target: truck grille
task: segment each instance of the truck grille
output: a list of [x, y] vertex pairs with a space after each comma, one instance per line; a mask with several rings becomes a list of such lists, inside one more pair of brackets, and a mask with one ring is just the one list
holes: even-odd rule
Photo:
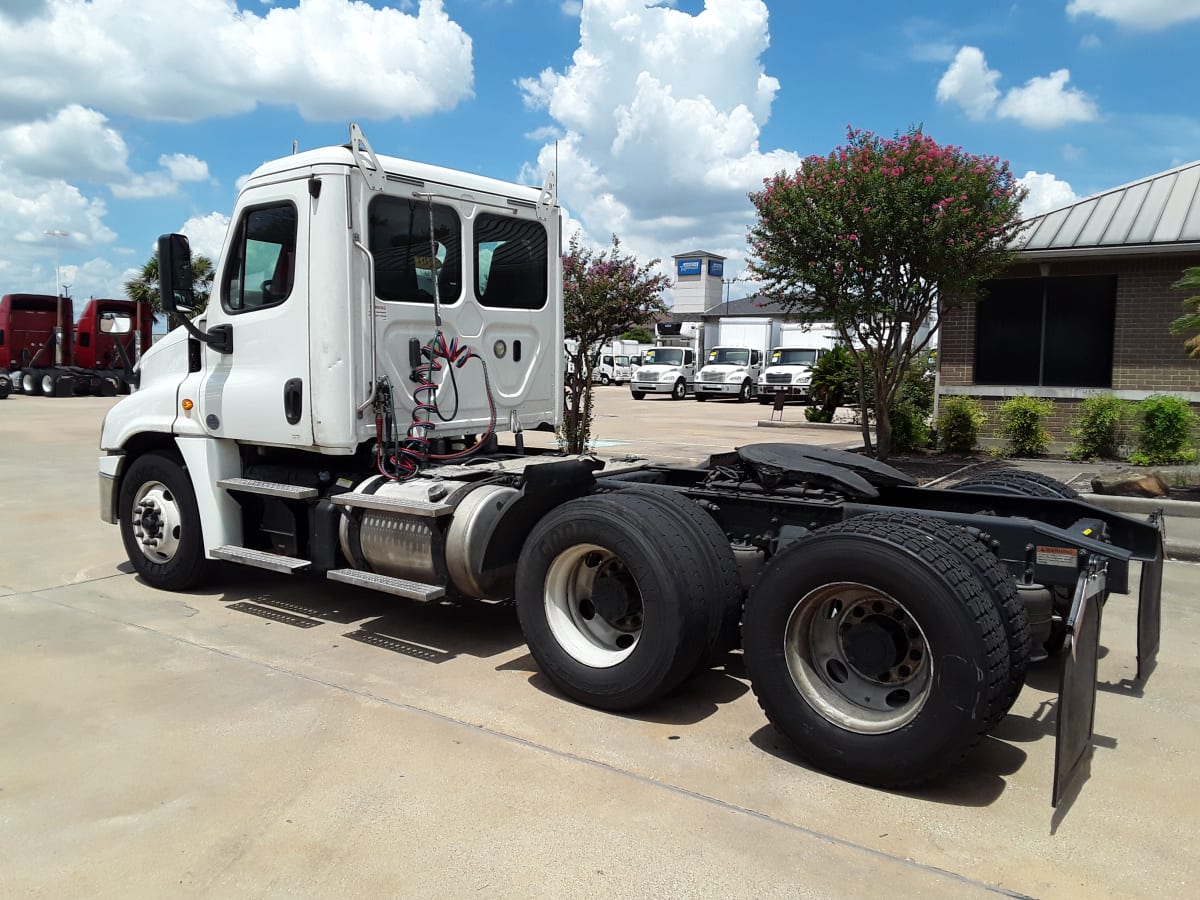
[[705, 382], [721, 382], [724, 378], [724, 373], [718, 372], [701, 371], [701, 380]]
[[790, 384], [792, 380], [792, 375], [789, 373], [772, 373], [768, 372], [765, 379], [768, 384]]

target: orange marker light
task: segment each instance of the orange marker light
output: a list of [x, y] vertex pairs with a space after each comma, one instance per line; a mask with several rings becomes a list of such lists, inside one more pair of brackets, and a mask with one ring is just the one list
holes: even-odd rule
[[195, 405], [191, 399], [184, 399], [181, 404], [184, 411], [191, 411]]

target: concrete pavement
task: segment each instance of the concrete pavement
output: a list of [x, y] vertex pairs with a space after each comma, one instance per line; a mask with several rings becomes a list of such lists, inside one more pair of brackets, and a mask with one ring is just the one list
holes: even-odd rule
[[[326, 582], [229, 567], [209, 590], [181, 596], [151, 590], [128, 573], [116, 529], [96, 520], [94, 445], [107, 400], [16, 398], [0, 403], [0, 837], [0, 894], [46, 896], [440, 896], [585, 897], [878, 896], [881, 891], [917, 896], [1193, 896], [1200, 876], [1197, 667], [1196, 567], [1176, 562], [1166, 566], [1163, 648], [1144, 697], [1133, 682], [1134, 603], [1118, 595], [1106, 606], [1092, 777], [1071, 807], [1055, 817], [1048, 806], [1055, 673], [1039, 666], [1011, 714], [960, 770], [939, 783], [909, 792], [881, 792], [832, 779], [798, 764], [757, 708], [736, 656], [637, 716], [611, 716], [566, 702], [535, 672], [509, 605], [421, 606]], [[658, 448], [681, 459], [767, 438], [739, 417], [759, 418], [758, 405], [633, 400], [601, 390], [599, 435], [619, 453]]]

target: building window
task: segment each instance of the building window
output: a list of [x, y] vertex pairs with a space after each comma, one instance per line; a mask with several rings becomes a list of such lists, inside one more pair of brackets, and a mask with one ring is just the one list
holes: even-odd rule
[[1112, 384], [1113, 339], [1116, 301], [1116, 279], [1113, 275], [1030, 279], [1001, 279], [989, 283], [987, 296], [976, 305], [975, 384], [994, 385], [1109, 388]]

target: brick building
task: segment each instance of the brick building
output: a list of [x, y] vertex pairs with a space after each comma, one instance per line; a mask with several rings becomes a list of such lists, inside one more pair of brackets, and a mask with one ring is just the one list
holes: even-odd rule
[[939, 399], [958, 394], [979, 398], [990, 419], [982, 436], [993, 439], [997, 432], [997, 407], [1007, 398], [1019, 395], [1047, 397], [1056, 404], [1049, 428], [1058, 445], [1069, 440], [1067, 432], [1081, 400], [1090, 395], [1109, 392], [1123, 399], [1139, 400], [1157, 392], [1182, 395], [1200, 412], [1200, 360], [1189, 358], [1183, 347], [1184, 336], [1170, 334], [1168, 324], [1179, 316], [1186, 292], [1171, 289], [1186, 268], [1200, 266], [1200, 165], [1197, 161], [1080, 201], [1031, 220], [1023, 232], [1017, 260], [1004, 277], [993, 282], [985, 299], [942, 314]]

